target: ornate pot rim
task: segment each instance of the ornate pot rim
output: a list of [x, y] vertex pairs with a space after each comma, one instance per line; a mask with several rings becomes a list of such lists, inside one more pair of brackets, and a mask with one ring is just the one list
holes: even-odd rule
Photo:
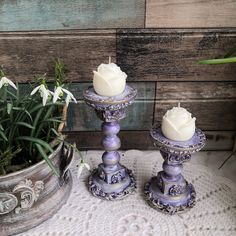
[[[22, 173], [29, 172], [41, 166], [42, 165], [46, 164], [46, 161], [45, 160], [41, 160], [41, 161], [29, 167], [23, 169], [6, 175], [0, 176], [0, 181], [3, 181], [11, 177], [21, 175]], [[48, 158], [51, 159], [55, 156], [55, 154], [59, 152], [61, 150], [63, 143], [63, 141], [61, 141], [61, 142], [53, 153], [50, 154]]]

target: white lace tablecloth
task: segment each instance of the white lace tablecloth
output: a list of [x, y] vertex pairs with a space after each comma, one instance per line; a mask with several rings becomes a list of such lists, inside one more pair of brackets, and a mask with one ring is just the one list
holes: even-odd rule
[[[184, 175], [186, 179], [194, 184], [197, 194], [197, 202], [195, 207], [189, 211], [179, 215], [169, 216], [150, 208], [144, 199], [143, 188], [144, 184], [151, 176], [156, 175], [157, 171], [161, 170], [162, 162], [162, 157], [156, 152], [152, 153], [148, 153], [132, 150], [124, 153], [121, 162], [129, 168], [133, 170], [137, 180], [137, 192], [120, 201], [106, 201], [93, 197], [88, 191], [86, 186], [88, 174], [85, 170], [79, 180], [76, 176], [75, 166], [72, 166], [73, 177], [74, 179], [72, 192], [67, 202], [57, 214], [49, 220], [41, 225], [20, 235], [29, 236], [44, 236], [48, 235], [59, 236], [69, 235], [74, 236], [149, 236], [162, 236], [205, 235], [223, 236], [236, 235], [236, 186], [230, 181], [222, 177], [217, 177], [208, 169], [201, 165], [197, 165], [189, 163], [185, 164], [184, 169]], [[94, 168], [101, 160], [101, 156], [94, 152], [87, 152], [86, 161]]]

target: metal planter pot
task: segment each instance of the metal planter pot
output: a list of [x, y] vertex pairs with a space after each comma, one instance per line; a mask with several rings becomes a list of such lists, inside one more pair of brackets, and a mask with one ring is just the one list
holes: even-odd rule
[[36, 226], [54, 215], [68, 199], [72, 186], [72, 179], [71, 174], [68, 168], [72, 160], [74, 153], [72, 148], [68, 148], [62, 141], [55, 152], [50, 155], [50, 158], [56, 167], [60, 169], [60, 176], [59, 178], [55, 176], [44, 160], [30, 167], [20, 171], [3, 176], [0, 176], [0, 235], [2, 236], [20, 233]]

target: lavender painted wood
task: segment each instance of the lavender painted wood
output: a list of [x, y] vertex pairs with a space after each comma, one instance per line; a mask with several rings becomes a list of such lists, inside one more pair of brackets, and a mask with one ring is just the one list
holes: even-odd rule
[[16, 1], [0, 1], [0, 31], [6, 31], [47, 30], [70, 29], [83, 29], [106, 28], [122, 28], [120, 27], [133, 28], [137, 27], [141, 28], [144, 27], [145, 0], [133, 0], [125, 1], [127, 0], [111, 1], [107, 0], [97, 1], [89, 0], [85, 1], [81, 0], [72, 0], [68, 1], [60, 0], [55, 1], [53, 0], [46, 0], [42, 1], [38, 0], [20, 0]]
[[198, 65], [198, 61], [209, 58], [223, 57], [236, 43], [236, 28], [225, 29], [220, 29], [122, 29], [117, 31], [117, 62], [128, 75], [130, 80], [137, 81], [223, 81], [235, 81], [236, 67], [233, 63], [225, 65]]
[[[60, 169], [61, 177], [59, 178], [55, 176], [45, 161], [42, 161], [28, 168], [4, 176], [0, 176], [0, 199], [1, 201], [0, 218], [1, 225], [0, 230], [0, 235], [3, 236], [15, 234], [22, 232], [34, 227], [51, 217], [56, 213], [68, 199], [72, 186], [72, 177], [68, 169], [68, 165], [70, 164], [73, 154], [70, 149], [67, 156], [64, 153], [63, 144], [61, 143], [57, 149], [50, 157], [56, 168]], [[10, 210], [6, 211], [13, 204], [13, 200], [9, 197], [6, 199], [7, 196], [15, 196], [16, 204]]]
[[93, 75], [92, 71], [96, 69], [99, 64], [108, 62], [108, 57], [112, 56], [112, 61], [116, 61], [116, 39], [115, 30], [98, 30], [76, 31], [60, 31], [38, 32], [12, 33], [0, 33], [0, 65], [2, 65], [9, 77], [18, 82], [34, 82], [37, 75], [41, 75], [45, 73], [49, 76], [54, 75], [54, 62], [55, 58], [60, 58], [66, 66], [67, 71], [67, 75], [66, 79], [69, 81], [91, 81]]

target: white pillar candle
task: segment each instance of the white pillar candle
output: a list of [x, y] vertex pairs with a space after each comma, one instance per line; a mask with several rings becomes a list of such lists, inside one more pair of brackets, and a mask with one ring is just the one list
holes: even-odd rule
[[103, 64], [99, 65], [97, 71], [93, 71], [94, 73], [93, 82], [93, 86], [96, 93], [103, 96], [109, 96], [109, 97], [118, 95], [122, 93], [125, 89], [127, 74], [121, 71], [121, 69], [114, 63], [110, 63], [110, 56], [109, 59], [109, 63], [107, 64]]
[[161, 127], [163, 135], [169, 139], [176, 141], [186, 141], [190, 139], [191, 139], [195, 132], [195, 125], [196, 117], [192, 118], [192, 114], [178, 104], [178, 107], [173, 107], [170, 111], [169, 109], [163, 117], [163, 118]]

